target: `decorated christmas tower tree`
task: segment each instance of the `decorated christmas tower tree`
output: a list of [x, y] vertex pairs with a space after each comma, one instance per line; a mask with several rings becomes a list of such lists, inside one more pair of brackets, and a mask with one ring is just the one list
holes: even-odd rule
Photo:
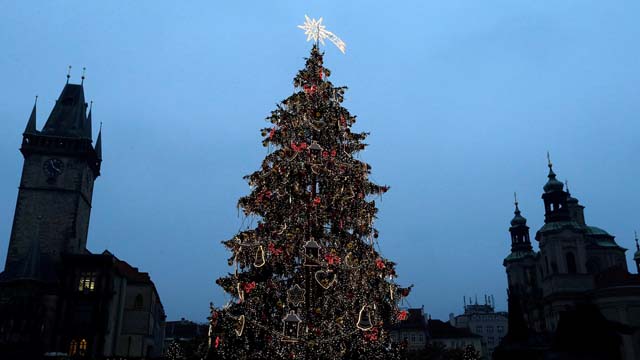
[[[400, 288], [392, 281], [396, 276], [394, 263], [384, 258], [377, 250], [378, 231], [372, 226], [377, 212], [375, 198], [388, 191], [388, 187], [375, 184], [368, 179], [372, 167], [353, 156], [365, 148], [366, 133], [351, 131], [357, 118], [341, 105], [346, 87], [335, 87], [328, 79], [330, 72], [323, 64], [323, 55], [315, 42], [305, 66], [294, 79], [295, 93], [280, 103], [267, 119], [272, 124], [262, 130], [263, 145], [270, 149], [259, 170], [245, 177], [251, 188], [250, 194], [240, 199], [238, 205], [247, 217], [255, 219], [256, 226], [242, 231], [223, 243], [231, 252], [229, 263], [234, 271], [216, 281], [232, 298], [222, 309], [211, 308], [210, 357], [222, 359], [394, 359], [399, 357], [398, 350], [392, 344], [386, 330], [397, 321], [406, 319], [407, 313], [398, 308], [399, 301], [409, 293], [409, 288]], [[316, 40], [323, 40], [321, 21], [315, 23]]]

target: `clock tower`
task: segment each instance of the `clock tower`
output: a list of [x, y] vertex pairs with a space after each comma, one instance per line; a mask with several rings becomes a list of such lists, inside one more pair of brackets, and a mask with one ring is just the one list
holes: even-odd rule
[[0, 276], [3, 281], [28, 279], [49, 282], [56, 282], [62, 253], [82, 254], [87, 252], [86, 244], [92, 201], [93, 183], [100, 174], [101, 160], [101, 133], [93, 147], [92, 143], [91, 110], [85, 101], [83, 85], [66, 83], [42, 130], [36, 130], [36, 104], [33, 109], [24, 132], [20, 151], [25, 156], [4, 272]]

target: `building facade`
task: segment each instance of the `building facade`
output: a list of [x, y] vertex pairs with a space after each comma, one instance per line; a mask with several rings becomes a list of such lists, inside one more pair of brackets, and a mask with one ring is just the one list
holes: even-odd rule
[[[504, 259], [511, 301], [517, 301], [513, 306], [523, 314], [513, 314], [509, 310], [509, 316], [521, 316], [525, 328], [518, 331], [522, 334], [528, 333], [530, 338], [535, 335], [540, 339], [548, 338], [549, 351], [568, 354], [591, 345], [588, 341], [577, 344], [564, 343], [559, 334], [563, 329], [574, 328], [580, 331], [585, 331], [603, 316], [602, 322], [608, 325], [589, 330], [591, 334], [608, 329], [604, 337], [610, 337], [612, 345], [606, 350], [593, 350], [591, 354], [602, 351], [598, 358], [633, 360], [640, 358], [640, 299], [640, 276], [628, 273], [625, 255], [626, 249], [618, 245], [612, 235], [600, 228], [587, 224], [584, 213], [584, 206], [565, 189], [563, 183], [557, 180], [550, 161], [548, 179], [543, 188], [542, 198], [545, 210], [544, 225], [534, 234], [539, 246], [539, 252], [533, 249], [526, 220], [522, 215], [516, 200], [515, 213], [509, 229], [511, 236], [511, 253]], [[585, 316], [592, 316], [594, 320], [591, 325], [578, 326], [581, 312]], [[545, 341], [540, 340], [537, 345], [544, 346]]]
[[482, 342], [482, 337], [473, 333], [467, 328], [463, 328], [455, 327], [448, 322], [440, 321], [442, 320], [428, 319], [428, 326], [430, 337], [430, 343], [441, 343], [445, 348], [452, 349], [459, 349], [463, 350], [470, 346], [471, 346], [484, 357]]
[[410, 352], [415, 352], [424, 350], [429, 339], [429, 334], [423, 308], [414, 308], [406, 310], [408, 315], [406, 320], [401, 321], [390, 330], [390, 336], [393, 343], [401, 344]]
[[465, 328], [475, 335], [481, 336], [482, 340], [482, 354], [489, 359], [494, 349], [508, 332], [508, 316], [507, 312], [496, 312], [494, 307], [493, 298], [485, 296], [485, 304], [472, 303], [467, 304], [465, 299], [464, 314], [456, 316], [450, 313], [450, 324], [458, 328]]
[[36, 128], [36, 104], [27, 123], [20, 148], [24, 161], [4, 271], [0, 275], [0, 358], [36, 358], [46, 354], [66, 354], [78, 357], [97, 358], [116, 355], [137, 357], [144, 356], [152, 357], [161, 355], [164, 330], [164, 311], [154, 284], [146, 273], [142, 273], [109, 253], [93, 254], [86, 248], [95, 179], [100, 176], [102, 157], [102, 137], [100, 131], [93, 146], [91, 110], [85, 100], [83, 84], [71, 84], [67, 82], [41, 131]]
[[165, 344], [164, 348], [167, 349], [168, 345], [173, 342], [187, 342], [198, 341], [202, 342], [208, 339], [207, 338], [209, 329], [209, 324], [202, 324], [187, 320], [183, 318], [181, 320], [175, 321], [167, 321], [165, 327]]

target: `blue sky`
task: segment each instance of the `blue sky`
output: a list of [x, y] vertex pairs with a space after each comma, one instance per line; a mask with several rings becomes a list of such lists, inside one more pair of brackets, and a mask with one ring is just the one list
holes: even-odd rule
[[153, 276], [170, 320], [182, 317], [204, 322], [210, 300], [219, 305], [226, 299], [213, 281], [229, 270], [221, 241], [232, 237], [241, 225], [235, 202], [250, 189], [241, 177], [257, 169], [266, 152], [260, 142], [260, 129], [275, 104], [293, 93], [292, 79], [311, 47], [299, 28], [306, 15], [325, 18], [325, 25], [347, 42], [347, 55], [328, 45], [324, 63], [331, 69], [334, 85], [348, 85], [345, 106], [359, 118], [357, 129], [371, 132], [369, 148], [360, 155], [373, 166], [373, 180], [392, 187], [379, 204], [382, 253], [398, 262], [399, 282], [416, 285], [409, 302], [440, 318], [462, 311], [462, 296], [494, 294], [499, 309], [506, 309], [506, 278], [501, 260], [509, 253], [508, 225], [513, 213], [513, 192], [518, 191], [522, 210], [534, 234], [543, 222], [542, 187], [546, 180], [546, 150], [550, 151], [559, 179], [569, 179], [572, 192], [586, 207], [587, 222], [615, 234], [620, 245], [633, 249], [633, 230], [640, 228], [638, 178], [640, 90], [638, 1], [525, 1], [521, 0], [373, 1], [108, 1], [4, 1], [0, 26], [0, 65], [4, 87], [0, 118], [0, 258], [5, 259], [22, 163], [18, 147], [35, 95], [39, 94], [38, 127], [42, 126], [64, 84], [67, 65], [73, 65], [72, 83], [79, 81], [81, 67], [87, 66], [86, 97], [94, 102], [94, 131], [103, 122], [103, 174], [96, 183], [88, 246], [95, 253], [107, 249]]

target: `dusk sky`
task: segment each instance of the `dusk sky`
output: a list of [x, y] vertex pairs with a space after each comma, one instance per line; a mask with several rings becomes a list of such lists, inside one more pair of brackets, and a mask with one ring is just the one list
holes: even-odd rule
[[23, 160], [18, 150], [35, 95], [39, 95], [38, 130], [42, 127], [63, 87], [68, 64], [73, 66], [71, 82], [79, 83], [82, 66], [86, 66], [85, 96], [93, 102], [94, 137], [103, 122], [103, 170], [95, 185], [88, 246], [93, 253], [108, 250], [153, 277], [169, 320], [183, 318], [206, 322], [209, 300], [220, 306], [228, 300], [214, 280], [228, 271], [228, 252], [219, 242], [233, 237], [243, 224], [235, 203], [250, 190], [242, 177], [256, 170], [266, 153], [259, 132], [274, 106], [294, 91], [292, 80], [311, 48], [299, 26], [306, 15], [324, 18], [325, 25], [347, 43], [346, 56], [329, 43], [323, 48], [333, 84], [349, 86], [344, 106], [358, 116], [357, 130], [371, 132], [368, 149], [359, 155], [372, 166], [372, 180], [392, 187], [378, 204], [382, 254], [398, 263], [399, 283], [416, 285], [405, 306], [420, 307], [441, 320], [462, 311], [462, 296], [494, 294], [498, 310], [506, 310], [506, 275], [501, 261], [510, 252], [509, 222], [513, 215], [513, 194], [516, 190], [533, 236], [543, 223], [542, 187], [547, 179], [546, 151], [550, 152], [559, 180], [569, 179], [571, 192], [585, 207], [586, 223], [608, 230], [627, 251], [631, 270], [634, 230], [640, 230], [640, 121], [640, 1], [534, 1], [530, 0], [300, 1], [4, 1], [0, 2], [0, 70], [3, 85], [0, 122], [0, 259], [5, 260]]

